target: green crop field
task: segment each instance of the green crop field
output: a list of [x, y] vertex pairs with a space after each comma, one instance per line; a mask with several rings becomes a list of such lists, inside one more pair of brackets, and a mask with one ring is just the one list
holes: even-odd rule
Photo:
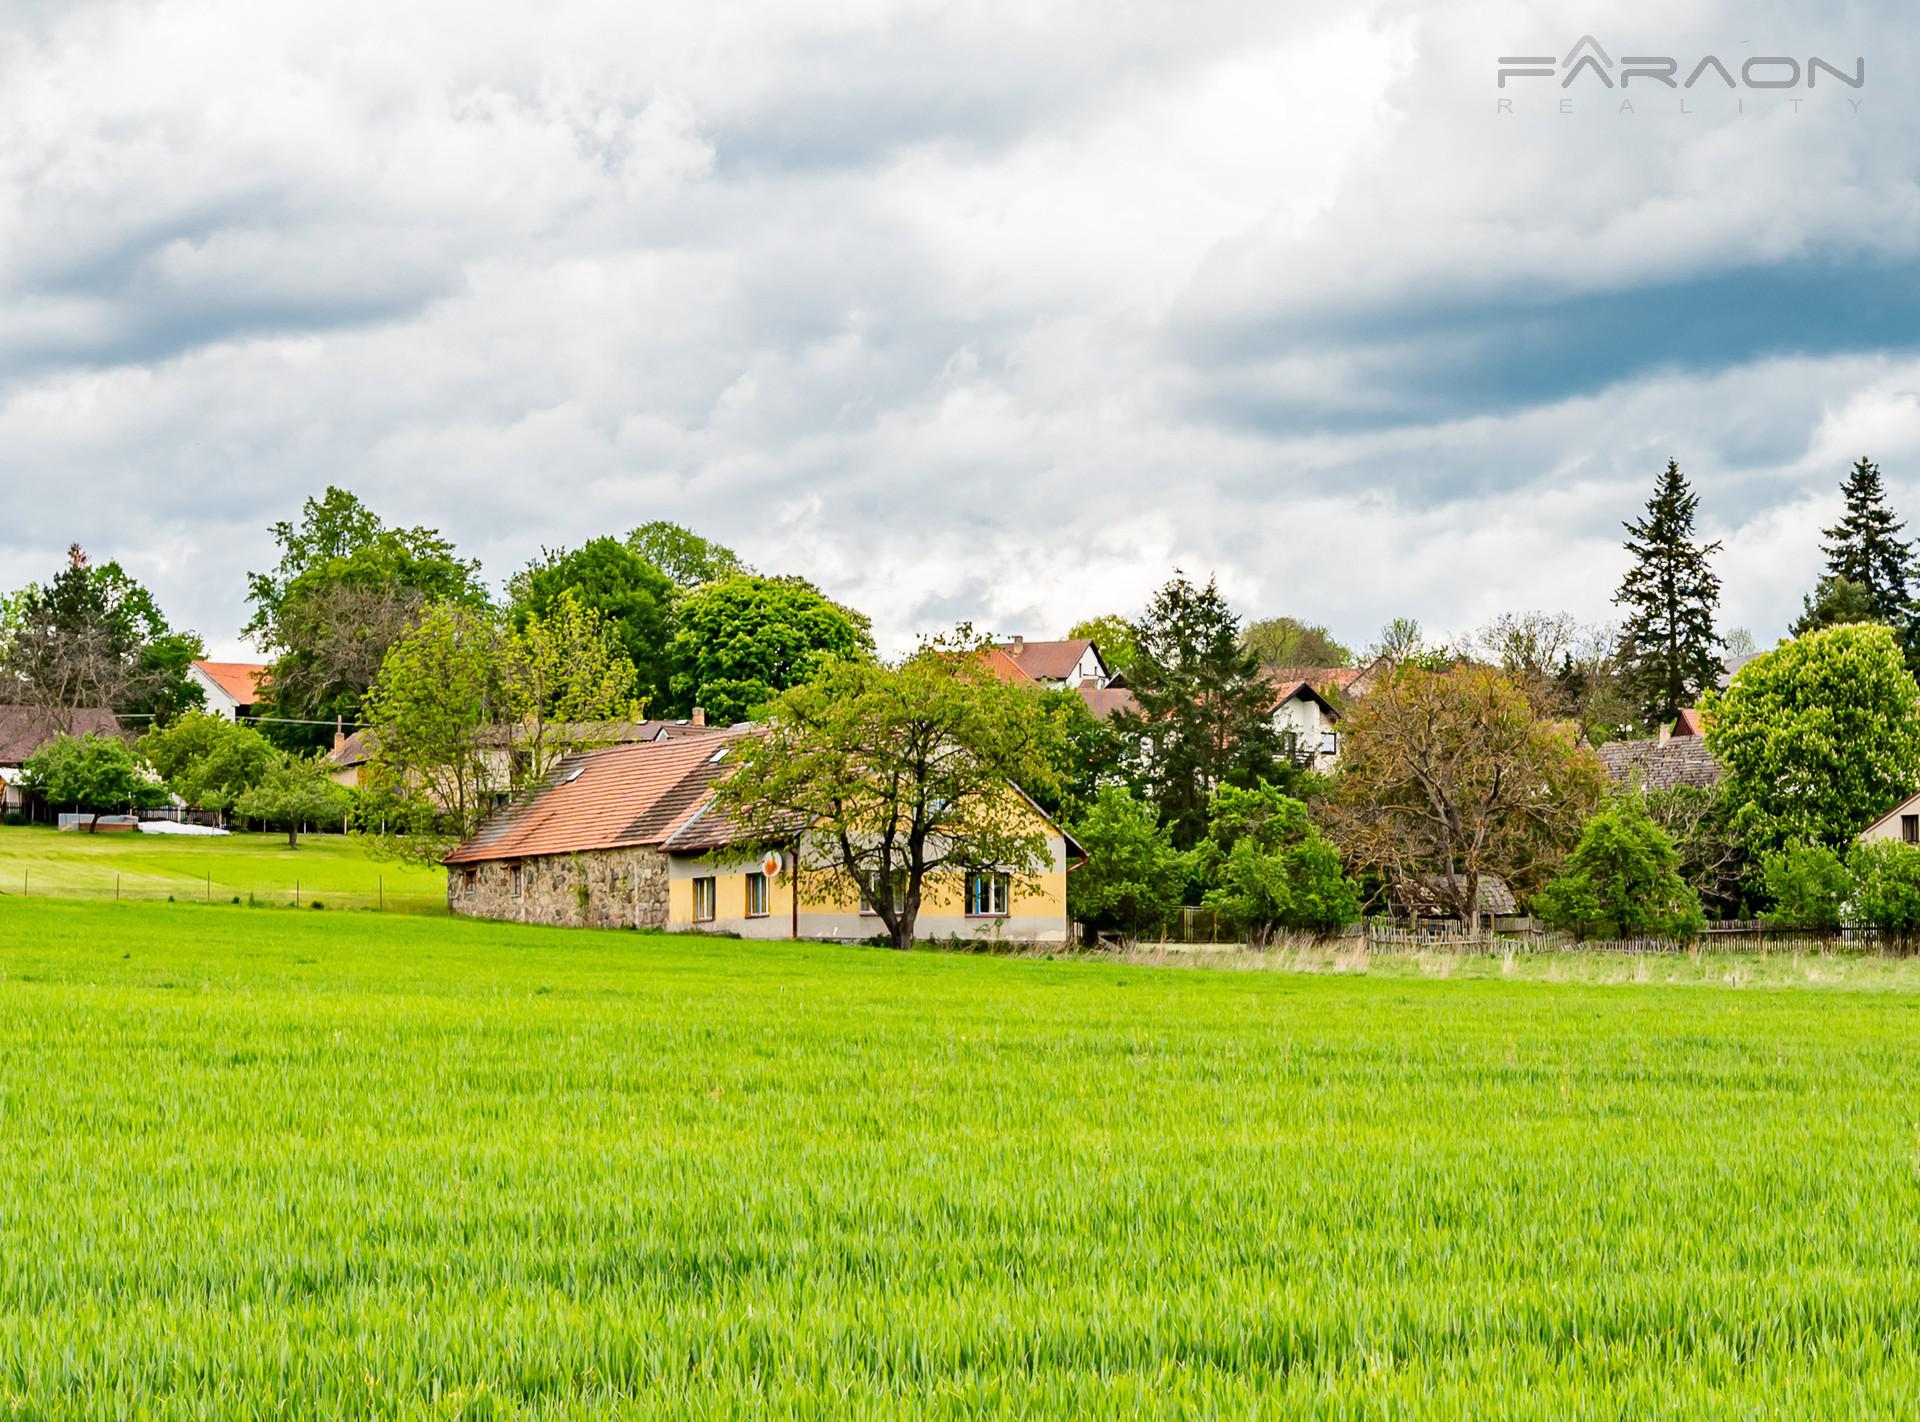
[[0, 1418], [783, 1416], [1855, 1417], [1909, 1413], [1920, 1392], [1920, 979], [1912, 963], [1869, 959], [1661, 960], [1649, 974], [1620, 959], [1341, 960], [1341, 972], [1208, 971], [522, 928], [424, 917], [0, 899]]
[[316, 898], [333, 908], [377, 908], [414, 912], [445, 912], [445, 876], [439, 868], [370, 859], [361, 840], [342, 835], [302, 835], [297, 849], [289, 849], [286, 834], [236, 833], [225, 836], [172, 836], [131, 833], [95, 834], [59, 831], [45, 826], [0, 826], [0, 895], [101, 899], [154, 899], [306, 905]]

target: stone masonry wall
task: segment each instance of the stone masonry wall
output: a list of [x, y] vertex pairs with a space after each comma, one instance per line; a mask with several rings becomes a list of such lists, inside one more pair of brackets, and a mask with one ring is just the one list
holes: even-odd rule
[[448, 908], [453, 914], [538, 924], [611, 927], [662, 927], [668, 918], [668, 861], [654, 848], [638, 847], [449, 867], [448, 874]]

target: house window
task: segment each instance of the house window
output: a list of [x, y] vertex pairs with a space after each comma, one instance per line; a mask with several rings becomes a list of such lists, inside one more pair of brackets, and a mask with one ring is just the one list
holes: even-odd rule
[[1901, 837], [1904, 842], [1912, 844], [1920, 842], [1920, 814], [1902, 814], [1901, 819]]
[[716, 879], [710, 875], [693, 879], [693, 919], [697, 922], [711, 921], [715, 918], [716, 892]]
[[511, 892], [515, 898], [523, 896], [524, 884], [524, 866], [518, 862], [511, 866]]
[[1008, 912], [1010, 881], [1006, 873], [970, 873], [967, 880], [967, 915], [976, 917], [1006, 916]]
[[469, 891], [475, 888], [477, 880], [477, 872], [472, 869], [465, 869], [462, 874], [462, 887]]
[[[905, 896], [906, 882], [906, 873], [898, 870], [894, 876], [894, 884], [892, 902], [895, 907], [899, 906]], [[860, 896], [860, 913], [864, 916], [876, 916], [877, 910], [863, 887]]]
[[760, 872], [751, 872], [746, 877], [746, 917], [763, 917], [767, 915], [767, 876]]

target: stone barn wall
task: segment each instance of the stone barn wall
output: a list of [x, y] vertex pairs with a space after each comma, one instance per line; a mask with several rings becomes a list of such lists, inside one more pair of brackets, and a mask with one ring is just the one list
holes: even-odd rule
[[448, 907], [452, 914], [546, 925], [616, 927], [664, 927], [668, 918], [668, 860], [660, 851], [646, 846], [537, 857], [515, 861], [493, 861], [448, 867]]

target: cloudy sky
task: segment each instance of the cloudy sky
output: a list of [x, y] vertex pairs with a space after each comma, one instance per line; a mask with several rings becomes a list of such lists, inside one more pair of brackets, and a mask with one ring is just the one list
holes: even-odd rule
[[[888, 4], [312, 4], [0, 0], [0, 583], [49, 576], [69, 541], [124, 561], [219, 652], [240, 653], [245, 572], [273, 561], [267, 526], [334, 481], [395, 522], [439, 525], [501, 581], [539, 551], [666, 516], [728, 542], [765, 570], [801, 572], [870, 613], [888, 644], [954, 620], [1040, 637], [1099, 611], [1134, 612], [1173, 566], [1216, 575], [1241, 611], [1321, 620], [1358, 644], [1396, 613], [1454, 632], [1503, 609], [1554, 608], [1603, 619], [1624, 564], [1618, 535], [1670, 455], [1696, 480], [1724, 579], [1726, 620], [1771, 641], [1810, 586], [1846, 464], [1870, 453], [1920, 530], [1920, 103], [1911, 80], [1920, 20], [1904, 7], [1650, 4]], [[1867, 80], [1780, 91], [1523, 79], [1496, 88], [1497, 56], [1565, 53], [1589, 30], [1609, 53], [1679, 59], [1821, 56]]]

